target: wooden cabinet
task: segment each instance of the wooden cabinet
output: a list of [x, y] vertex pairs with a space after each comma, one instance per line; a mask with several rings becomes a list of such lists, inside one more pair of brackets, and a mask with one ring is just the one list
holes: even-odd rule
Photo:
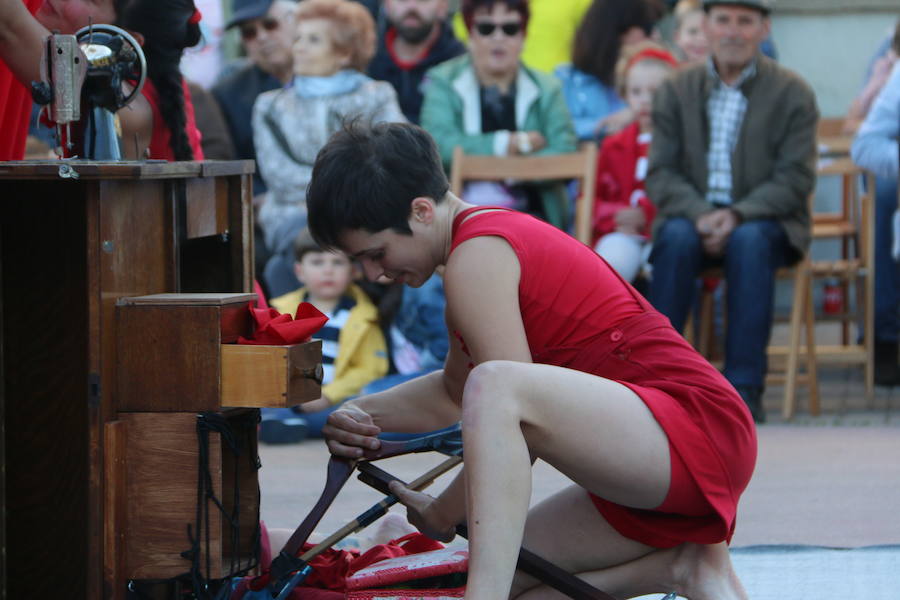
[[[162, 480], [140, 476], [160, 468], [141, 447], [156, 448], [157, 455], [173, 444], [187, 444], [194, 416], [180, 411], [161, 396], [138, 397], [144, 390], [120, 390], [117, 372], [121, 364], [133, 366], [148, 349], [147, 340], [164, 334], [165, 318], [121, 343], [115, 305], [122, 298], [164, 293], [206, 292], [248, 294], [252, 287], [251, 161], [160, 163], [67, 161], [67, 171], [54, 161], [0, 163], [0, 413], [3, 419], [0, 434], [0, 541], [0, 590], [6, 598], [123, 598], [123, 578], [134, 574], [163, 575], [165, 559], [155, 557], [141, 563], [129, 533], [149, 522], [129, 500], [130, 494], [144, 495]], [[195, 339], [178, 342], [184, 369], [179, 376], [220, 386], [221, 343], [231, 334], [219, 327], [219, 339], [194, 356]], [[196, 470], [184, 476], [192, 484], [189, 502], [196, 504]], [[204, 407], [221, 408], [221, 396], [203, 396]], [[233, 470], [224, 459], [216, 468], [223, 474]], [[171, 426], [171, 439], [158, 439]], [[171, 547], [187, 549], [180, 541]]]

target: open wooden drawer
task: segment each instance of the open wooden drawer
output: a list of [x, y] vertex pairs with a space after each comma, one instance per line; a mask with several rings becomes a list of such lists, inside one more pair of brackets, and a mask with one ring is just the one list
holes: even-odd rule
[[177, 412], [219, 410], [232, 407], [287, 407], [319, 398], [321, 394], [321, 341], [285, 346], [239, 345], [235, 343], [240, 336], [250, 337], [252, 325], [247, 303], [255, 299], [255, 294], [157, 294], [148, 296], [122, 298], [117, 303], [117, 410], [129, 412]]

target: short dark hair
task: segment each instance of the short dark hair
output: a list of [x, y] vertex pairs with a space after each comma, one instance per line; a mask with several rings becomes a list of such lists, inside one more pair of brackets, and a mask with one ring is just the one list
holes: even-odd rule
[[450, 187], [435, 142], [425, 130], [415, 125], [404, 123], [384, 123], [372, 124], [355, 120], [344, 124], [318, 153], [307, 192], [308, 224], [313, 237], [324, 249], [339, 248], [338, 237], [346, 230], [360, 229], [373, 233], [388, 229], [411, 236], [409, 221], [412, 200], [417, 197], [430, 197], [436, 202], [442, 202]]
[[620, 51], [620, 36], [633, 27], [638, 27], [650, 36], [656, 24], [664, 13], [664, 8], [659, 0], [594, 0], [586, 12], [573, 40], [572, 63], [577, 69], [594, 76], [607, 86], [613, 86], [615, 70]]
[[527, 31], [528, 22], [530, 17], [530, 12], [528, 0], [462, 0], [461, 9], [460, 11], [467, 30], [471, 31], [474, 21], [474, 13], [481, 9], [492, 10], [494, 5], [498, 3], [505, 4], [509, 10], [520, 14], [522, 21], [522, 29]]
[[323, 250], [316, 242], [313, 238], [308, 228], [303, 228], [296, 236], [293, 243], [294, 257], [296, 262], [301, 262], [306, 254], [317, 252], [324, 252]]

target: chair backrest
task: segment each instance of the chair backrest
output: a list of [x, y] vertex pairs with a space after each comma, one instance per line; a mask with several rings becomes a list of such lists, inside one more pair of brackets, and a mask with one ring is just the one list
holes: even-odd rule
[[575, 237], [585, 243], [590, 243], [596, 168], [597, 146], [591, 142], [585, 142], [578, 152], [552, 155], [530, 156], [499, 156], [467, 155], [459, 145], [454, 149], [450, 180], [451, 190], [457, 197], [461, 195], [464, 181], [504, 181], [509, 179], [521, 181], [537, 181], [575, 179], [579, 182], [580, 195], [576, 204], [575, 225]]

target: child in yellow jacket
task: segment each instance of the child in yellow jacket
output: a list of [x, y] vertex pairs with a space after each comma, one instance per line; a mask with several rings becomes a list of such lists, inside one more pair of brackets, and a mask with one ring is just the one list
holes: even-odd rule
[[289, 409], [263, 409], [259, 440], [268, 443], [290, 443], [299, 441], [308, 436], [319, 437], [329, 414], [346, 399], [359, 393], [364, 385], [387, 374], [388, 364], [386, 343], [378, 321], [377, 309], [362, 290], [352, 283], [353, 265], [344, 253], [324, 251], [315, 244], [308, 232], [303, 230], [295, 241], [295, 274], [305, 286], [270, 301], [270, 305], [282, 313], [295, 314], [299, 302], [309, 302], [329, 317], [329, 322], [312, 338], [322, 340], [323, 385], [321, 398]]

